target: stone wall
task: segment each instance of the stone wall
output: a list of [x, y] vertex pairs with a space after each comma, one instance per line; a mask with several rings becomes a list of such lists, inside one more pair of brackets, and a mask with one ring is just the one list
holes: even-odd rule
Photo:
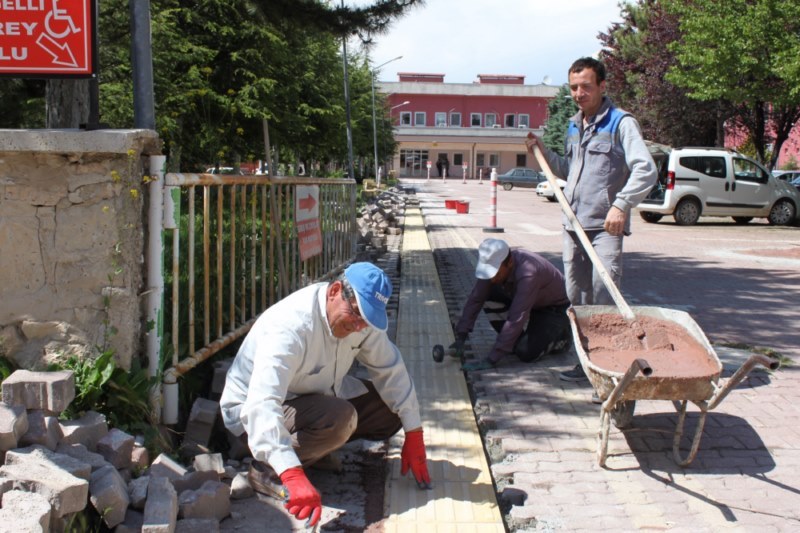
[[156, 132], [145, 130], [0, 130], [0, 353], [23, 369], [41, 369], [54, 360], [72, 355], [93, 355], [100, 346], [113, 348], [119, 365], [129, 369], [132, 356], [141, 351], [141, 294], [143, 290], [143, 271], [147, 156], [161, 153]]

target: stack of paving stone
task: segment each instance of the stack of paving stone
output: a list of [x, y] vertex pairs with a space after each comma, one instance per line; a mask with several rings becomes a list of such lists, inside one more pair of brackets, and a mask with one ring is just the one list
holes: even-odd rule
[[[58, 416], [75, 397], [74, 377], [72, 371], [38, 372], [18, 370], [2, 383], [2, 402], [0, 406], [0, 454], [3, 460], [0, 469], [0, 531], [24, 532], [29, 531], [58, 532], [66, 530], [73, 519], [90, 505], [96, 509], [108, 527], [119, 533], [140, 532], [219, 532], [219, 521], [230, 514], [230, 499], [251, 497], [253, 492], [246, 479], [247, 462], [229, 461], [226, 466], [220, 454], [201, 453], [194, 456], [192, 467], [185, 467], [162, 454], [150, 464], [142, 441], [116, 428], [109, 429], [104, 416], [91, 410], [78, 420], [59, 421]], [[202, 427], [210, 416], [199, 411], [218, 410], [216, 402], [210, 401], [197, 408], [194, 445], [205, 439]]]
[[380, 192], [375, 198], [370, 198], [367, 204], [361, 208], [357, 221], [359, 232], [359, 240], [357, 244], [359, 251], [368, 253], [372, 259], [386, 251], [386, 235], [398, 235], [402, 233], [404, 209], [407, 204], [417, 201], [413, 194], [413, 189], [398, 187], [393, 187]]

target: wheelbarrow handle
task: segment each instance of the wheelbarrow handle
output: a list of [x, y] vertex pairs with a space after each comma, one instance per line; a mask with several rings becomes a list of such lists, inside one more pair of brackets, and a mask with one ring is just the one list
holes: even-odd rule
[[762, 354], [752, 354], [738, 370], [727, 380], [723, 386], [717, 389], [711, 398], [708, 403], [707, 409], [712, 410], [726, 397], [729, 392], [745, 379], [756, 365], [761, 365], [772, 370], [777, 370], [780, 366], [779, 361]]
[[631, 364], [629, 368], [625, 373], [620, 381], [619, 381], [603, 404], [603, 409], [609, 412], [614, 408], [617, 402], [622, 396], [630, 383], [637, 374], [641, 372], [646, 378], [652, 374], [652, 369], [648, 362], [642, 358], [636, 358]]

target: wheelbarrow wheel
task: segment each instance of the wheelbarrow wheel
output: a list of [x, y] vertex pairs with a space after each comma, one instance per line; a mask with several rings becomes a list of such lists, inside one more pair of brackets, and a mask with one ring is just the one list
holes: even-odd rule
[[619, 429], [624, 429], [630, 426], [633, 418], [636, 403], [635, 400], [629, 400], [627, 401], [618, 402], [614, 407], [610, 414], [611, 415], [611, 419], [615, 427]]

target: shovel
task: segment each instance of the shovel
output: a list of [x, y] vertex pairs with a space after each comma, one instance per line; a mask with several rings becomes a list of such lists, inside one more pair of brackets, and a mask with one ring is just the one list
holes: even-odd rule
[[[646, 334], [643, 328], [636, 318], [632, 310], [624, 299], [595, 250], [558, 184], [557, 179], [553, 173], [546, 159], [535, 143], [532, 147], [534, 154], [563, 210], [570, 222], [592, 263], [612, 297], [623, 318], [627, 321], [638, 339], [640, 339], [644, 348], [648, 350], [648, 344]], [[533, 134], [528, 133], [528, 138], [533, 138]]]

